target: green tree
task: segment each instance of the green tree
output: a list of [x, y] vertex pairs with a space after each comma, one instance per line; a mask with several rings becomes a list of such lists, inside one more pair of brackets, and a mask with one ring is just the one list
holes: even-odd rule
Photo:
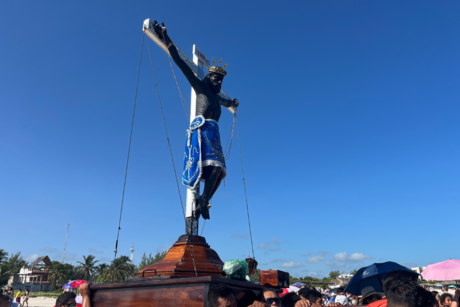
[[101, 278], [105, 276], [108, 270], [109, 265], [105, 263], [102, 263], [95, 267], [96, 275], [97, 275], [97, 279]]
[[351, 271], [350, 274], [354, 276], [358, 271], [358, 269], [355, 269]]
[[144, 251], [144, 253], [139, 264], [139, 265], [138, 269], [141, 270], [145, 267], [149, 265], [154, 264], [160, 261], [166, 256], [167, 252], [168, 251], [162, 251], [164, 252], [159, 252], [154, 256], [156, 257], [152, 257], [152, 253], [150, 253], [148, 257], [146, 255]]
[[329, 273], [329, 277], [331, 280], [337, 277], [341, 274], [337, 269], [336, 271], [332, 271]]
[[154, 262], [155, 263], [159, 262], [160, 261], [166, 256], [167, 252], [168, 251], [162, 251], [164, 252], [159, 252], [155, 255]]
[[0, 249], [0, 264], [2, 264], [6, 262], [7, 262], [8, 256], [8, 254], [4, 249]]
[[83, 262], [79, 261], [76, 262], [81, 265], [76, 269], [83, 275], [83, 279], [88, 281], [95, 275], [96, 271], [96, 267], [97, 259], [95, 262], [95, 256], [91, 255], [86, 256], [83, 256]]
[[129, 262], [129, 258], [125, 256], [120, 256], [120, 257], [113, 260], [109, 267], [105, 277], [109, 282], [121, 282], [125, 280], [130, 274], [132, 270], [131, 264], [126, 261], [127, 259]]
[[65, 284], [70, 277], [72, 273], [69, 266], [66, 266], [66, 265], [56, 261], [52, 261], [52, 266], [49, 270], [48, 277], [49, 282], [53, 289], [57, 287], [57, 286], [61, 286]]
[[256, 269], [256, 273], [251, 276], [252, 280], [253, 278], [254, 283], [260, 283], [260, 269]]
[[13, 254], [8, 258], [7, 262], [9, 265], [9, 269], [10, 273], [15, 274], [13, 273], [18, 273], [23, 266], [28, 266], [28, 262], [24, 260], [21, 254], [21, 252], [17, 252], [19, 253]]

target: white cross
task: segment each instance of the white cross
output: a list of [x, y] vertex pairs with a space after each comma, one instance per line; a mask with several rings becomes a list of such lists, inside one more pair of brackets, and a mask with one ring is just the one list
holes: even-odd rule
[[[195, 44], [193, 47], [193, 61], [176, 45], [175, 45], [181, 58], [192, 70], [197, 77], [201, 79], [205, 78], [204, 66], [209, 70], [210, 65], [210, 61], [203, 52], [198, 49]], [[157, 44], [162, 49], [169, 55], [169, 50], [161, 39], [157, 35], [154, 29], [151, 27], [152, 23], [150, 19], [146, 19], [143, 24], [143, 32]], [[193, 207], [195, 196], [193, 191], [187, 188], [186, 213], [186, 217], [191, 217], [195, 208]], [[196, 93], [192, 87], [191, 97], [190, 122], [196, 117]], [[227, 100], [231, 100], [231, 98], [222, 90], [218, 95]], [[236, 113], [236, 108], [232, 107], [229, 107], [230, 112]], [[199, 184], [197, 189], [199, 193]]]

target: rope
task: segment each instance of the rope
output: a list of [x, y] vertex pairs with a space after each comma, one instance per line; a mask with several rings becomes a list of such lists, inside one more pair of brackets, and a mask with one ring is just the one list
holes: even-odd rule
[[157, 91], [159, 102], [160, 107], [164, 124], [166, 136], [167, 141], [171, 157], [176, 183], [182, 209], [184, 220], [185, 221], [186, 220], [185, 213], [179, 185], [177, 177], [177, 173], [175, 167], [170, 141], [164, 114], [161, 101], [159, 90], [155, 73], [153, 65], [153, 63], [150, 51], [148, 42], [147, 40], [147, 44], [150, 61], [153, 74], [155, 83], [155, 87]]
[[[243, 181], [245, 195], [246, 201], [247, 212], [249, 228], [250, 233], [251, 243], [253, 258], [255, 259], [252, 234], [250, 220], [247, 195], [245, 180], [244, 169], [242, 155], [240, 140], [239, 131], [238, 121], [236, 120], [237, 133], [238, 139], [239, 148], [241, 164], [242, 169]], [[236, 115], [235, 113], [235, 117], [236, 119]]]
[[168, 54], [168, 59], [170, 64], [173, 75], [178, 89], [181, 100], [182, 105], [186, 116], [188, 122], [190, 119], [190, 111], [188, 108], [178, 83], [173, 67], [171, 60], [171, 58]]
[[125, 192], [127, 177], [129, 161], [132, 138], [133, 130], [137, 100], [138, 89], [141, 67], [143, 51], [143, 46], [144, 44], [145, 32], [142, 39], [142, 44], [140, 57], [140, 61], [138, 71], [137, 81], [136, 88], [134, 104], [132, 120], [130, 135], [126, 166], [125, 173], [123, 189], [120, 214], [118, 230], [116, 244], [114, 254], [115, 252], [115, 256], [114, 259], [116, 259], [118, 243], [119, 239], [119, 235], [121, 228], [121, 223]]
[[[225, 160], [228, 161], [230, 157], [232, 145], [233, 140], [234, 130], [236, 118], [236, 113], [235, 113], [233, 118], [232, 125], [229, 136], [228, 136], [224, 152], [226, 152], [225, 156]], [[229, 146], [228, 151], [227, 148], [229, 144]], [[230, 140], [230, 146], [229, 143], [229, 142]]]

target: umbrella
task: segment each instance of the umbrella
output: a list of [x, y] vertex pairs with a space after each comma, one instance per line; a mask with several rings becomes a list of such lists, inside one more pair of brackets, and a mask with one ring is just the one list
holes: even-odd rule
[[435, 280], [439, 281], [452, 280], [456, 280], [460, 279], [460, 260], [451, 260], [453, 259], [429, 265], [423, 271], [421, 275], [426, 280]]
[[437, 287], [443, 287], [443, 285], [439, 284], [437, 285], [435, 286]]
[[382, 263], [375, 263], [367, 267], [364, 267], [358, 270], [358, 272], [354, 275], [345, 288], [344, 292], [350, 293], [356, 295], [361, 295], [361, 290], [368, 286], [372, 286], [376, 292], [383, 292], [382, 281], [384, 277], [388, 272], [396, 270], [410, 270], [410, 269], [393, 262], [386, 262]]
[[86, 283], [87, 283], [91, 284], [92, 283], [84, 280], [74, 280], [69, 282], [63, 286], [61, 287], [64, 289], [66, 289], [79, 288], [81, 284]]
[[305, 286], [305, 284], [299, 282], [295, 282], [297, 283], [292, 284], [293, 286], [300, 287]]
[[456, 286], [452, 285], [450, 286], [448, 287], [450, 288], [458, 288]]

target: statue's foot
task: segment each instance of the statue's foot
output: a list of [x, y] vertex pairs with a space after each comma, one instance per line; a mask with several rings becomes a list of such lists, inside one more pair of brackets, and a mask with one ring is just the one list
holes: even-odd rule
[[200, 196], [197, 200], [198, 201], [198, 205], [195, 211], [195, 216], [196, 214], [197, 219], [199, 219], [200, 215], [206, 220], [206, 219], [210, 219], [210, 217], [206, 199], [204, 197]]

